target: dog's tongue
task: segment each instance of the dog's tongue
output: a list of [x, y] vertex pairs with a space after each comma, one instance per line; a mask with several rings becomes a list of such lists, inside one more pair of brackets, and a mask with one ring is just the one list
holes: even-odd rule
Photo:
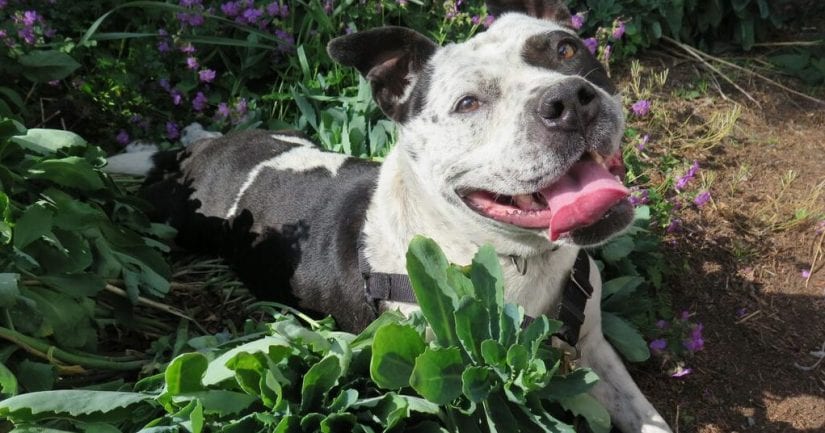
[[577, 162], [566, 174], [552, 185], [540, 192], [545, 198], [552, 213], [549, 228], [549, 233], [551, 240], [556, 240], [563, 234], [580, 227], [588, 226], [596, 222], [614, 205], [629, 195], [629, 190], [612, 174], [602, 165], [591, 160]]

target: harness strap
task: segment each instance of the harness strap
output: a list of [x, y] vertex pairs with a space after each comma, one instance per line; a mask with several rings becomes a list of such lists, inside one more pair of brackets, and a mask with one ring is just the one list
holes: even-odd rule
[[[585, 307], [593, 292], [593, 288], [589, 281], [590, 269], [589, 255], [582, 248], [577, 256], [569, 277], [563, 289], [562, 298], [557, 314], [558, 318], [563, 324], [559, 331], [553, 335], [574, 348], [578, 342], [581, 327], [585, 319]], [[364, 253], [363, 236], [360, 236], [358, 242], [358, 265], [364, 281], [365, 298], [377, 313], [379, 301], [388, 301], [410, 303], [417, 303], [409, 278], [406, 274], [383, 273], [372, 272]], [[521, 326], [525, 328], [536, 319], [526, 315]]]

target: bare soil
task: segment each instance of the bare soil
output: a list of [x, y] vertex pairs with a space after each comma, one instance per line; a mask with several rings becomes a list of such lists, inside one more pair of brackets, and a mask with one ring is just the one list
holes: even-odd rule
[[[726, 96], [745, 105], [731, 137], [711, 149], [668, 149], [686, 160], [699, 160], [705, 179], [712, 179], [712, 202], [700, 208], [691, 206], [681, 211], [685, 229], [667, 237], [666, 255], [674, 271], [666, 283], [672, 292], [675, 308], [695, 312], [694, 320], [705, 324], [705, 349], [687, 361], [694, 373], [677, 380], [666, 375], [655, 359], [642, 366], [629, 366], [643, 390], [677, 432], [719, 433], [724, 432], [825, 432], [825, 361], [809, 371], [798, 367], [813, 365], [818, 359], [809, 352], [825, 350], [825, 276], [822, 253], [825, 242], [816, 227], [825, 210], [825, 105], [818, 105], [741, 75], [737, 81], [762, 104], [758, 107], [729, 86], [719, 86]], [[674, 123], [687, 116], [702, 119], [731, 109], [735, 102], [726, 99], [711, 85], [704, 95], [690, 100], [678, 97], [679, 91], [703, 80], [713, 80], [693, 64], [666, 58], [647, 59], [645, 63], [654, 69], [669, 68], [671, 78], [665, 91], [672, 96], [660, 108], [676, 114]], [[818, 215], [796, 223], [794, 216], [801, 208]], [[810, 278], [803, 278], [802, 271], [813, 267]]]

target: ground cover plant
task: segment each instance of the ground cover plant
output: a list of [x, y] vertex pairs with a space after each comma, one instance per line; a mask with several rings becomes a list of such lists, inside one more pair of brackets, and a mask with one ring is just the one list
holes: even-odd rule
[[[164, 240], [174, 234], [166, 227], [149, 223], [131, 193], [135, 180], [111, 179], [100, 171], [103, 156], [136, 139], [176, 146], [182, 127], [195, 120], [212, 130], [291, 127], [304, 130], [329, 149], [379, 159], [391, 147], [395, 132], [370, 100], [369, 87], [352, 71], [334, 66], [324, 53], [324, 42], [340, 34], [383, 24], [410, 25], [442, 42], [467, 38], [493, 21], [479, 1], [270, 1], [82, 2], [0, 0], [0, 228], [0, 305], [3, 309], [0, 389], [5, 397], [22, 393], [4, 415], [25, 427], [104, 428], [98, 421], [129, 431], [150, 425], [173, 428], [246, 428], [248, 421], [271, 427], [276, 412], [265, 373], [296, 359], [289, 371], [298, 376], [335, 352], [289, 338], [281, 345], [298, 354], [283, 359], [262, 351], [238, 361], [232, 380], [217, 384], [197, 383], [199, 368], [214, 357], [238, 344], [291, 332], [350, 344], [349, 351], [370, 359], [374, 341], [355, 349], [356, 336], [341, 336], [325, 321], [311, 321], [306, 328], [275, 307], [267, 317], [238, 308], [236, 316], [252, 314], [266, 322], [218, 321], [204, 327], [203, 308], [177, 309], [176, 298], [164, 297], [184, 272], [200, 278], [199, 264], [186, 271], [169, 265]], [[667, 70], [631, 61], [629, 57], [667, 37], [715, 50], [721, 40], [757, 50], [759, 38], [781, 21], [781, 5], [759, 1], [670, 2], [664, 1], [569, 1], [576, 14], [570, 24], [579, 27], [589, 46], [622, 80], [628, 116], [624, 155], [638, 217], [632, 230], [594, 253], [604, 274], [605, 335], [628, 361], [645, 361], [657, 373], [646, 387], [665, 401], [687, 388], [698, 402], [709, 392], [685, 380], [710, 380], [715, 365], [706, 359], [705, 338], [718, 357], [727, 316], [750, 326], [767, 304], [746, 304], [712, 315], [701, 312], [714, 302], [672, 293], [686, 284], [677, 276], [696, 276], [703, 263], [683, 257], [686, 248], [696, 257], [716, 247], [696, 242], [705, 219], [718, 215], [741, 225], [722, 201], [748, 191], [758, 169], [738, 162], [731, 180], [718, 170], [719, 154], [751, 139], [735, 126], [750, 115], [740, 106], [713, 99], [717, 76], [672, 79]], [[338, 406], [328, 393], [310, 413], [298, 396], [304, 382], [293, 379], [284, 389], [280, 409], [290, 407], [309, 429], [349, 425], [353, 414], [360, 425], [378, 428], [400, 420], [410, 425], [454, 427], [447, 414], [471, 418], [485, 411], [481, 402], [437, 406], [409, 387], [397, 392], [384, 388], [365, 364], [343, 368], [338, 378], [352, 379], [352, 389], [338, 381], [333, 393], [345, 406], [356, 389], [362, 401], [368, 388], [386, 417], [364, 420], [364, 407]], [[776, 176], [776, 197], [753, 210], [754, 226], [736, 234], [723, 250], [746, 268], [729, 274], [745, 273], [763, 247], [765, 235], [816, 232], [821, 252], [822, 183], [808, 181], [800, 161], [793, 169]], [[92, 421], [86, 412], [93, 407], [43, 406], [56, 396], [28, 392], [91, 386], [127, 394]], [[821, 45], [773, 49], [767, 60], [814, 85], [821, 82]], [[522, 400], [511, 391], [524, 385], [506, 381], [492, 365], [497, 398], [506, 399], [521, 423], [532, 397]], [[791, 264], [793, 277], [815, 290], [821, 253]], [[232, 414], [208, 408], [225, 391], [248, 405]], [[541, 360], [547, 370], [535, 378], [556, 380], [553, 358], [544, 353], [531, 357], [530, 369]], [[698, 415], [675, 402], [674, 424], [694, 426]], [[214, 284], [233, 293], [238, 284], [225, 272]], [[457, 347], [467, 368], [478, 367], [461, 342]], [[725, 278], [705, 284], [729, 290]], [[809, 194], [796, 196], [798, 185], [809, 185]], [[42, 409], [39, 416], [28, 416], [25, 407]], [[771, 171], [770, 163], [754, 162], [763, 171]], [[786, 137], [768, 139], [768, 150]], [[123, 418], [124, 407], [133, 410], [133, 418]], [[687, 109], [673, 101], [699, 105]], [[550, 415], [562, 410], [553, 402]]]

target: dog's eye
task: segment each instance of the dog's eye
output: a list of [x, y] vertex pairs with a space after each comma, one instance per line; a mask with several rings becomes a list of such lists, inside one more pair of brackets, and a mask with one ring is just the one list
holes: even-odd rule
[[481, 105], [481, 103], [477, 97], [471, 96], [466, 96], [461, 99], [457, 103], [455, 108], [455, 112], [460, 113], [467, 113], [475, 111], [479, 109]]
[[560, 59], [565, 60], [569, 60], [574, 57], [577, 51], [577, 47], [573, 43], [569, 42], [563, 42], [558, 45], [557, 52]]

